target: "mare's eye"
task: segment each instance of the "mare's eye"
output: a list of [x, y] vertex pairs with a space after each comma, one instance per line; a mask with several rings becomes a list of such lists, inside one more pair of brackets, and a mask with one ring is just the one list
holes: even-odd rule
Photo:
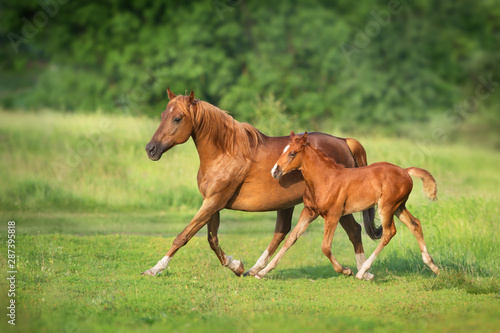
[[182, 119], [182, 117], [175, 117], [173, 120], [174, 123], [180, 123]]

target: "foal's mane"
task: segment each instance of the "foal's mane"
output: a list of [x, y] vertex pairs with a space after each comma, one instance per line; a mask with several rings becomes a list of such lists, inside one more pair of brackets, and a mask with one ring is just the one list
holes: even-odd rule
[[188, 108], [187, 106], [187, 96], [180, 96], [186, 103], [179, 103], [184, 112], [192, 118], [194, 130], [197, 136], [205, 136], [211, 139], [218, 149], [233, 156], [244, 155], [242, 156], [251, 160], [255, 149], [263, 142], [263, 134], [250, 124], [237, 121], [225, 111], [209, 103], [199, 100], [195, 100], [195, 104]]
[[342, 168], [344, 168], [344, 165], [336, 163], [336, 161], [325, 154], [322, 150], [315, 147], [309, 142], [305, 144], [312, 149], [321, 161], [322, 161], [329, 167], [337, 169]]

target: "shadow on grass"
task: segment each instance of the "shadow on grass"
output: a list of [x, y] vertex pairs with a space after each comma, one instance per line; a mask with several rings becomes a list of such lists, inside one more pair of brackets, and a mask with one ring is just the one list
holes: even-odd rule
[[[463, 290], [470, 294], [488, 294], [500, 292], [500, 284], [499, 280], [493, 273], [477, 265], [472, 266], [468, 266], [446, 261], [437, 263], [440, 268], [440, 275], [436, 276], [418, 257], [412, 258], [398, 257], [393, 254], [373, 264], [371, 271], [375, 276], [373, 283], [380, 284], [390, 283], [396, 281], [407, 281], [419, 277], [423, 277], [422, 288], [427, 291], [448, 290], [454, 289]], [[272, 278], [276, 280], [304, 279], [317, 280], [332, 278], [355, 278], [336, 273], [331, 265], [321, 265], [319, 266], [306, 266], [277, 270]], [[354, 274], [357, 270], [353, 270]]]

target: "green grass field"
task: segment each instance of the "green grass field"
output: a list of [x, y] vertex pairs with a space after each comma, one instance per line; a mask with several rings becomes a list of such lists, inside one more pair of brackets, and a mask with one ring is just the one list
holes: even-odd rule
[[[427, 202], [419, 180], [409, 201], [409, 210], [422, 221], [428, 248], [443, 273], [437, 277], [423, 264], [415, 239], [403, 224], [396, 222], [398, 233], [377, 259], [371, 270], [376, 276], [374, 281], [367, 282], [337, 275], [320, 249], [324, 222], [319, 218], [289, 251], [277, 268], [260, 281], [253, 278], [239, 278], [221, 266], [206, 241], [205, 228], [178, 252], [165, 273], [155, 278], [138, 275], [161, 259], [175, 237], [193, 216], [201, 202], [196, 186], [197, 156], [192, 142], [176, 147], [155, 164], [147, 159], [144, 149], [158, 123], [150, 119], [99, 115], [65, 115], [51, 112], [33, 113], [0, 113], [0, 175], [1, 285], [2, 331], [35, 332], [130, 332], [138, 331], [179, 332], [245, 332], [268, 331], [299, 332], [339, 331], [410, 332], [496, 332], [500, 324], [500, 235], [498, 231], [500, 198], [499, 152], [477, 147], [378, 137], [358, 137], [367, 150], [370, 163], [384, 160], [406, 167], [413, 165], [429, 169], [437, 179], [439, 202]], [[250, 269], [272, 238], [275, 213], [250, 213], [223, 211], [221, 215], [220, 242], [223, 249]], [[16, 286], [16, 327], [7, 324], [7, 223], [16, 220], [17, 281]], [[339, 227], [333, 242], [333, 252], [341, 263], [355, 269], [355, 257], [345, 232]], [[373, 251], [377, 243], [363, 235], [367, 255]], [[297, 206], [293, 222], [300, 214]]]

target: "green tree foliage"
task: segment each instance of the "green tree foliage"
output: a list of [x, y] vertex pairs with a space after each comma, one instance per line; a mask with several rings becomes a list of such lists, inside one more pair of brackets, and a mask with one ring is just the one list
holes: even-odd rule
[[[428, 120], [435, 113], [444, 112], [473, 92], [479, 75], [493, 75], [497, 80], [500, 72], [500, 8], [493, 0], [476, 2], [461, 0], [450, 2], [396, 0], [376, 1], [347, 1], [305, 0], [269, 2], [236, 0], [170, 1], [137, 0], [79, 1], [56, 0], [22, 1], [7, 0], [2, 4], [0, 22], [3, 48], [0, 52], [0, 64], [2, 72], [0, 102], [4, 107], [25, 108], [53, 108], [70, 111], [102, 109], [109, 112], [158, 115], [166, 103], [165, 90], [168, 84], [175, 93], [182, 93], [193, 89], [199, 97], [229, 111], [241, 120], [255, 119], [256, 105], [273, 95], [282, 106], [304, 124], [327, 120], [331, 123], [384, 125]], [[484, 102], [490, 106], [500, 100], [498, 96]]]

